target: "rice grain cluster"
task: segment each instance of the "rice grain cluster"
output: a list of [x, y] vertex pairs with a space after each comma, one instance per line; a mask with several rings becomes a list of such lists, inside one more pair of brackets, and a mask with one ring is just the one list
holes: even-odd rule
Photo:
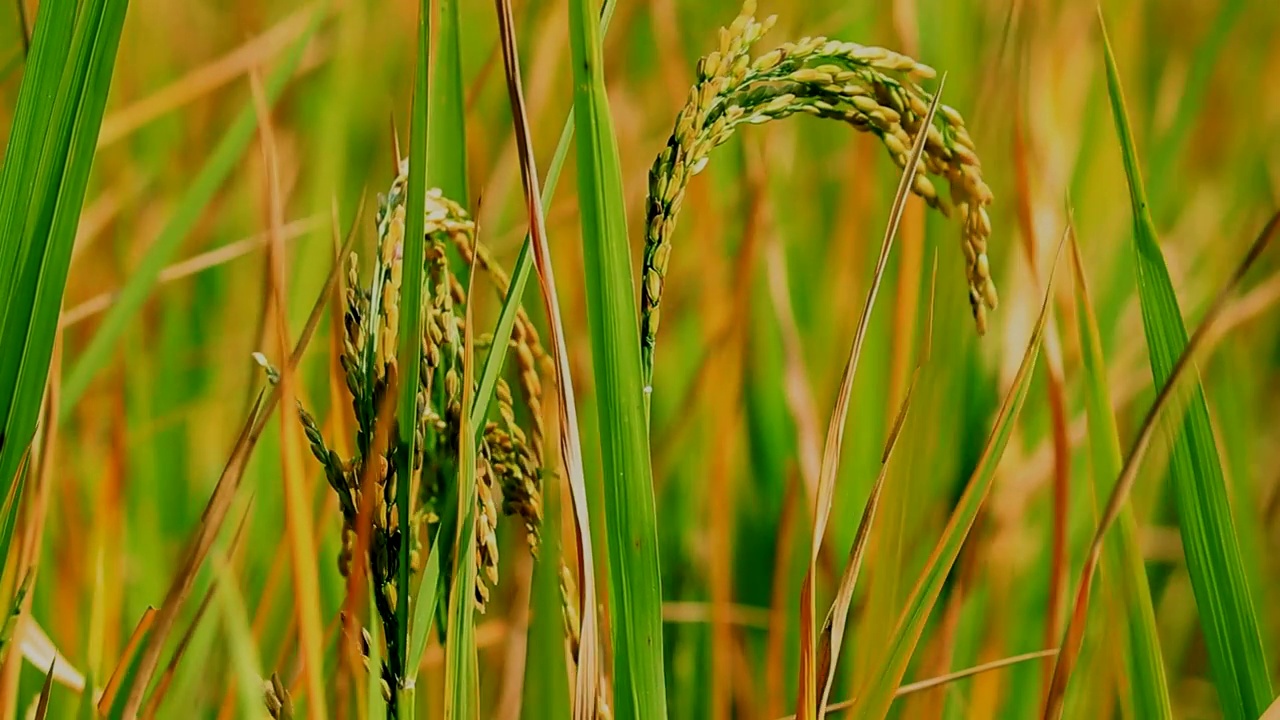
[[[420, 570], [424, 529], [434, 528], [437, 541], [451, 542], [456, 526], [457, 465], [462, 395], [462, 340], [465, 330], [466, 288], [448, 262], [451, 248], [468, 265], [489, 275], [499, 293], [505, 295], [510, 281], [474, 236], [475, 229], [465, 210], [433, 189], [426, 197], [424, 327], [421, 364], [414, 373], [404, 373], [397, 363], [400, 290], [406, 206], [407, 162], [385, 196], [379, 196], [377, 250], [369, 283], [361, 287], [359, 262], [353, 253], [348, 264], [341, 362], [356, 421], [355, 453], [345, 460], [327, 445], [316, 418], [299, 404], [298, 410], [309, 444], [340, 504], [344, 538], [337, 565], [344, 576], [350, 573], [362, 521], [368, 517], [367, 565], [375, 587], [376, 610], [389, 646], [382, 674], [387, 688], [399, 687], [403, 669], [396, 666], [396, 607], [405, 590], [398, 586], [399, 543], [410, 542], [411, 574]], [[504, 514], [521, 518], [532, 553], [538, 550], [542, 517], [542, 460], [543, 424], [539, 365], [547, 358], [531, 320], [520, 310], [510, 343], [519, 393], [519, 404], [506, 380], [499, 378], [494, 395], [496, 418], [485, 423], [479, 438], [475, 500], [477, 581], [475, 591], [476, 608], [483, 613], [500, 578], [497, 533], [499, 500]], [[418, 384], [415, 422], [417, 451], [412, 473], [402, 473], [397, 463], [396, 386], [406, 378]], [[408, 524], [399, 519], [395, 502], [397, 482], [414, 482], [416, 501]], [[450, 552], [442, 554], [442, 576], [450, 572]]]
[[[900, 168], [905, 167], [914, 136], [919, 132], [933, 97], [918, 82], [936, 76], [933, 68], [892, 50], [812, 36], [753, 57], [750, 49], [772, 28], [776, 17], [756, 21], [754, 0], [748, 0], [737, 20], [721, 30], [718, 49], [699, 60], [695, 82], [667, 144], [650, 168], [646, 209], [641, 296], [641, 350], [646, 383], [651, 382], [654, 351], [660, 319], [659, 311], [675, 225], [689, 180], [705, 169], [711, 151], [728, 140], [739, 126], [764, 123], [800, 113], [840, 121], [877, 137]], [[997, 307], [998, 297], [990, 272], [986, 246], [992, 229], [986, 208], [992, 201], [975, 148], [960, 113], [945, 104], [940, 106], [935, 123], [928, 128], [921, 173], [916, 176], [912, 191], [932, 207], [950, 216], [953, 210], [960, 218], [970, 302], [979, 334], [986, 333], [987, 311]], [[930, 175], [948, 181], [950, 201], [940, 196]]]

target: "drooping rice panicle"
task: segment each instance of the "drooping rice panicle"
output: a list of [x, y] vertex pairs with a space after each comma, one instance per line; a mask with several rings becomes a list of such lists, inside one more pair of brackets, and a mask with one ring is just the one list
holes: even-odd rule
[[[688, 101], [677, 117], [672, 135], [650, 169], [646, 209], [641, 296], [641, 350], [646, 383], [651, 381], [661, 298], [670, 256], [674, 229], [689, 180], [705, 169], [711, 151], [728, 140], [739, 126], [782, 119], [798, 113], [846, 122], [857, 130], [876, 135], [899, 167], [905, 166], [913, 137], [919, 130], [933, 96], [918, 83], [935, 75], [933, 68], [890, 50], [820, 37], [805, 38], [756, 56], [750, 50], [775, 22], [774, 16], [758, 22], [753, 16], [756, 2], [748, 0], [738, 18], [720, 33], [719, 48], [700, 60]], [[960, 113], [943, 104], [929, 129], [922, 161], [924, 172], [916, 176], [912, 192], [946, 215], [954, 210], [960, 219], [970, 302], [979, 335], [986, 332], [987, 310], [996, 308], [998, 297], [990, 272], [986, 246], [992, 229], [986, 209], [993, 197], [983, 178], [979, 158]], [[947, 181], [951, 200], [942, 198], [928, 175]]]

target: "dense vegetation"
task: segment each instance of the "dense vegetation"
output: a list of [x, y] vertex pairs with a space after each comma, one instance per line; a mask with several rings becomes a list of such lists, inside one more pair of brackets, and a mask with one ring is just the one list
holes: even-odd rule
[[589, 0], [173, 3], [162, 0], [20, 0], [0, 24], [0, 91], [8, 133], [0, 189], [0, 717], [703, 718], [939, 717], [1252, 718], [1273, 716], [1280, 630], [1280, 450], [1273, 426], [1280, 394], [1280, 262], [1267, 246], [1280, 229], [1280, 95], [1271, 92], [1280, 13], [1262, 1], [1023, 3], [1002, 0], [772, 3]]

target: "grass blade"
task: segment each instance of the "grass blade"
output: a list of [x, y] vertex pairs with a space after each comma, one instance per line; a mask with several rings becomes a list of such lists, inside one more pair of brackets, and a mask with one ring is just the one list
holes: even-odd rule
[[[1226, 718], [1254, 718], [1261, 714], [1274, 697], [1257, 619], [1244, 570], [1220, 462], [1204, 395], [1197, 379], [1181, 429], [1175, 438], [1170, 466], [1179, 527], [1214, 680]], [[1178, 301], [1162, 255], [1144, 188], [1115, 58], [1100, 14], [1110, 104], [1121, 147], [1133, 213], [1133, 249], [1137, 271], [1137, 285], [1153, 380], [1158, 385], [1165, 385], [1173, 375], [1175, 362], [1189, 342]]]
[[[1131, 507], [1126, 504], [1120, 512], [1116, 539], [1104, 548], [1109, 574], [1118, 585], [1127, 617], [1127, 653], [1128, 683], [1135, 711], [1142, 717], [1171, 718], [1172, 712], [1152, 601], [1138, 538], [1138, 529]], [[1073, 234], [1071, 238], [1072, 263], [1080, 345], [1083, 363], [1084, 397], [1088, 420], [1090, 455], [1096, 491], [1101, 497], [1113, 491], [1107, 480], [1119, 476], [1122, 463], [1119, 434], [1112, 411], [1111, 397], [1096, 318], [1089, 294], [1077, 243]], [[1055, 664], [1069, 663], [1073, 660], [1072, 649], [1067, 648]]]
[[187, 626], [187, 632], [183, 634], [169, 659], [169, 664], [165, 666], [164, 673], [160, 673], [160, 678], [156, 683], [156, 688], [147, 699], [146, 705], [142, 707], [142, 717], [149, 719], [156, 716], [156, 711], [164, 701], [165, 696], [169, 691], [169, 684], [173, 682], [174, 673], [177, 673], [179, 663], [187, 653], [187, 649], [191, 644], [191, 639], [196, 632], [214, 600], [214, 593], [218, 587], [218, 582], [210, 585], [196, 610], [196, 614], [192, 616], [191, 621]]
[[1028, 393], [1046, 325], [1057, 264], [1056, 256], [1046, 284], [1044, 300], [1017, 372], [994, 421], [986, 445], [971, 477], [909, 598], [895, 628], [884, 656], [870, 661], [876, 669], [868, 688], [854, 703], [855, 717], [880, 718], [885, 717], [942, 587], [990, 490], [996, 470]]
[[0, 406], [0, 480], [6, 488], [12, 487], [18, 466], [34, 433], [50, 365], [71, 253], [114, 67], [120, 35], [128, 5], [127, 0], [97, 0], [77, 9], [73, 2], [51, 2], [41, 7], [31, 61], [24, 79], [0, 181], [0, 219], [4, 232], [0, 244], [0, 343], [0, 387], [6, 388]]
[[35, 720], [43, 720], [47, 717], [49, 706], [49, 702], [52, 690], [57, 660], [55, 659], [50, 665], [39, 697], [34, 716]]
[[263, 675], [258, 653], [243, 599], [228, 561], [221, 553], [214, 551], [211, 561], [218, 582], [215, 594], [222, 616], [231, 663], [234, 669], [239, 690], [240, 716], [246, 718], [261, 717], [265, 710], [262, 700]]
[[597, 393], [604, 483], [604, 507], [608, 541], [617, 718], [666, 718], [660, 579], [655, 503], [650, 462], [648, 428], [635, 295], [617, 143], [606, 92], [600, 36], [590, 0], [574, 0], [570, 4], [570, 35], [574, 81], [579, 193], [588, 316]]
[[463, 85], [460, 31], [460, 0], [439, 0], [439, 25], [436, 36], [436, 45], [428, 51], [434, 51], [434, 57], [430, 64], [427, 137], [427, 187], [440, 188], [445, 196], [465, 207], [469, 206], [467, 174], [465, 110], [466, 106]]
[[916, 378], [913, 376], [886, 444], [880, 471], [872, 488], [861, 518], [844, 572], [841, 577], [836, 596], [829, 611], [819, 638], [817, 657], [817, 677], [820, 684], [818, 714], [821, 719], [831, 708], [828, 703], [855, 587], [859, 575], [871, 529], [878, 509], [881, 493], [896, 443], [907, 415]]
[[12, 601], [8, 603], [7, 611], [4, 616], [4, 621], [0, 626], [0, 652], [8, 656], [7, 652], [16, 635], [19, 623], [23, 620], [25, 612], [24, 602], [34, 580], [29, 573], [16, 588]]
[[[515, 323], [530, 273], [535, 260], [531, 233], [526, 235], [512, 270], [511, 279], [481, 374], [476, 397], [475, 411], [483, 417], [491, 403]], [[541, 212], [548, 212], [573, 137], [574, 125], [571, 107], [549, 165], [541, 191]], [[606, 33], [618, 0], [605, 0], [601, 9], [600, 30], [602, 36]], [[473, 420], [473, 428], [482, 428], [481, 423]]]
[[[597, 716], [599, 699], [602, 693], [602, 663], [597, 654], [600, 650], [596, 615], [597, 601], [594, 552], [583, 468], [582, 448], [564, 326], [559, 309], [559, 298], [546, 233], [543, 204], [537, 182], [538, 175], [526, 114], [519, 68], [519, 59], [510, 4], [507, 0], [496, 0], [504, 66], [520, 160], [522, 185], [530, 227], [529, 240], [538, 271], [544, 310], [550, 327], [552, 353], [558, 394], [557, 401], [560, 448], [571, 494], [578, 551], [580, 631], [573, 715], [575, 720], [586, 720]], [[517, 280], [513, 280], [509, 293], [519, 297]]]
[[406, 214], [400, 293], [397, 364], [404, 371], [397, 392], [398, 444], [397, 460], [396, 511], [401, 529], [399, 547], [392, 550], [399, 555], [398, 586], [405, 596], [396, 605], [395, 637], [387, 639], [393, 677], [401, 678], [402, 687], [392, 689], [401, 698], [410, 702], [396, 709], [407, 717], [412, 717], [412, 691], [407, 686], [416, 675], [407, 668], [410, 609], [410, 558], [411, 498], [410, 493], [417, 424], [407, 419], [416, 418], [419, 389], [415, 369], [420, 367], [424, 321], [423, 316], [427, 278], [425, 270], [425, 218], [428, 128], [428, 78], [430, 55], [430, 23], [432, 8], [431, 0], [423, 0], [418, 7], [417, 60], [412, 100]]
[[[797, 716], [806, 720], [815, 717], [821, 720], [825, 714], [823, 710], [843, 633], [843, 618], [834, 629], [835, 634], [829, 637], [831, 647], [823, 668], [819, 667], [813, 624], [816, 612], [814, 594], [818, 558], [832, 505], [853, 383], [871, 315], [892, 247], [923, 154], [928, 132], [918, 132], [901, 176], [891, 208], [875, 269], [844, 370], [840, 387], [828, 426], [820, 470], [809, 566], [802, 590], [801, 609], [801, 664]], [[856, 538], [849, 569], [853, 572], [846, 593], [844, 578], [833, 611], [837, 615], [846, 615], [861, 558], [860, 541]], [[884, 476], [882, 472], [868, 501], [858, 533], [863, 543], [878, 502], [878, 493]], [[939, 104], [945, 80], [943, 76], [920, 128], [929, 128]]]
[[[914, 682], [900, 686], [894, 693], [895, 698], [901, 697], [986, 673], [1031, 661], [1053, 657], [1059, 652], [1055, 648], [1026, 653], [981, 664], [951, 673]], [[856, 700], [844, 700], [827, 706], [827, 711], [836, 711], [849, 709], [855, 705]], [[779, 720], [796, 720], [793, 714]]]
[[[465, 102], [462, 76], [459, 7], [457, 0], [441, 0], [437, 45], [419, 50], [424, 62], [429, 61], [429, 78], [425, 88], [419, 86], [415, 90], [427, 93], [426, 122], [426, 185], [441, 188], [443, 195], [466, 207], [468, 203], [467, 167], [466, 162]], [[441, 541], [431, 545], [411, 607], [407, 668], [419, 668], [438, 598]], [[490, 398], [502, 365], [498, 362], [487, 394]], [[472, 432], [477, 434], [484, 424], [472, 414]], [[426, 20], [428, 36], [430, 32], [430, 16]], [[433, 49], [435, 53], [434, 61], [427, 57]], [[515, 312], [513, 308], [510, 321], [514, 324]]]
[[[1145, 418], [1124, 465], [1119, 472], [1089, 549], [1067, 628], [1044, 716], [1048, 720], [1056, 720], [1062, 713], [1062, 701], [1075, 658], [1083, 641], [1084, 620], [1094, 576], [1101, 557], [1103, 540], [1108, 529], [1121, 518], [1121, 512], [1137, 476], [1137, 471], [1154, 435], [1161, 411], [1174, 396], [1180, 377], [1194, 367], [1194, 355], [1245, 275], [1280, 229], [1280, 213], [1276, 213], [1254, 242], [1243, 260], [1175, 361]], [[1191, 393], [1184, 393], [1178, 401], [1190, 401], [1187, 418], [1195, 410], [1197, 397], [1203, 402], [1197, 377], [1192, 373], [1195, 383]], [[1220, 685], [1219, 692], [1225, 711], [1232, 712], [1233, 706], [1226, 705], [1227, 694]], [[1259, 715], [1271, 699], [1269, 694], [1259, 702]], [[1206, 640], [1210, 629], [1205, 628]], [[1235, 707], [1237, 715], [1241, 708]]]
[[420, 667], [435, 613], [439, 597], [438, 593], [441, 567], [440, 556], [443, 544], [438, 538], [430, 547], [417, 588], [413, 596], [418, 601], [413, 604], [407, 667], [415, 674]]
[[[254, 135], [256, 116], [252, 100], [247, 100], [178, 204], [176, 209], [130, 275], [129, 280], [122, 288], [116, 304], [107, 312], [98, 329], [70, 371], [64, 384], [61, 413], [65, 418], [86, 390], [96, 373], [109, 363], [117, 342], [154, 287], [162, 270], [171, 260], [183, 240], [195, 225], [201, 214], [233, 169]], [[269, 105], [276, 101], [301, 61], [304, 51], [324, 14], [315, 11], [307, 28], [289, 50], [283, 61], [268, 78], [264, 89]]]
[[572, 716], [565, 653], [562, 601], [558, 572], [562, 566], [562, 551], [560, 541], [560, 503], [557, 483], [548, 483], [544, 488], [545, 516], [552, 531], [543, 535], [552, 539], [544, 543], [535, 566], [532, 579], [528, 657], [525, 667], [525, 691], [522, 696], [521, 720], [535, 720], [539, 718], [564, 718]]
[[[204, 597], [175, 648], [165, 669], [157, 682], [154, 690], [143, 708], [141, 716], [149, 719], [154, 718], [168, 691], [171, 681], [195, 634], [213, 601], [218, 582], [214, 580], [206, 591]], [[241, 541], [252, 504], [251, 498], [240, 519], [233, 537], [227, 548], [226, 554], [231, 557], [236, 553]]]
[[1005, 668], [1025, 662], [1054, 657], [1060, 652], [1056, 649], [1048, 649], [1021, 654], [985, 663], [944, 675], [915, 682], [900, 686], [895, 693], [895, 697], [900, 697], [995, 670]]
[[[0, 221], [3, 233], [0, 237], [0, 298], [5, 302], [0, 308], [0, 330], [5, 329], [13, 302], [12, 289], [18, 278], [18, 267], [29, 242], [23, 232], [27, 208], [33, 205], [33, 196], [40, 192], [34, 182], [47, 128], [47, 120], [52, 116], [64, 67], [65, 59], [69, 57], [75, 20], [75, 8], [71, 2], [50, 2], [40, 8], [14, 113], [13, 121], [0, 175]], [[0, 357], [0, 369], [17, 360], [17, 356]], [[0, 375], [0, 381], [9, 378], [8, 373]]]
[[[478, 477], [477, 450], [474, 442], [460, 442], [459, 448], [458, 506], [457, 512], [459, 520], [451, 565], [454, 571], [449, 597], [445, 679], [447, 691], [444, 713], [445, 720], [469, 719], [479, 717], [478, 675], [474, 618], [477, 567], [476, 560], [476, 497]], [[464, 336], [462, 408], [471, 407], [474, 382], [474, 345], [473, 302], [468, 302], [465, 309], [466, 319]], [[460, 417], [459, 438], [469, 438], [471, 434], [469, 414], [464, 412]], [[474, 298], [474, 282], [476, 274], [474, 267], [469, 274], [468, 298]]]
[[[21, 494], [26, 484], [30, 454], [24, 453], [13, 482], [9, 486], [3, 505], [0, 509], [0, 576], [7, 565], [7, 561], [19, 515]], [[15, 622], [20, 614], [16, 604], [22, 600], [23, 587], [31, 580], [28, 576], [19, 587], [14, 599], [14, 612], [6, 623], [4, 632], [0, 632], [0, 651], [4, 648], [10, 637], [8, 633], [12, 631], [11, 623]]]
[[98, 701], [97, 707], [99, 714], [113, 719], [124, 717], [124, 697], [118, 694], [121, 687], [127, 687], [138, 671], [139, 650], [153, 628], [157, 614], [154, 608], [148, 607], [136, 625]]
[[[477, 442], [496, 389], [498, 380], [501, 376], [507, 352], [521, 305], [521, 298], [524, 282], [513, 279], [507, 289], [493, 335], [494, 340], [486, 354], [479, 378], [475, 401], [471, 409], [471, 427]], [[526, 241], [520, 249], [516, 264], [517, 273], [523, 268], [526, 281], [530, 262], [531, 244]]]

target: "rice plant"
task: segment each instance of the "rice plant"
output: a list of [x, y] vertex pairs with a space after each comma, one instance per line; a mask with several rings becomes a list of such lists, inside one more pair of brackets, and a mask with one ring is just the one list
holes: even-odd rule
[[886, 4], [598, 1], [154, 3], [48, 0], [9, 12], [0, 69], [9, 133], [0, 170], [0, 718], [723, 718], [926, 717], [1268, 718], [1276, 712], [1276, 524], [1280, 506], [1274, 416], [1280, 108], [1266, 90], [1280, 13], [1262, 3], [1110, 3], [1101, 8], [904, 0]]

